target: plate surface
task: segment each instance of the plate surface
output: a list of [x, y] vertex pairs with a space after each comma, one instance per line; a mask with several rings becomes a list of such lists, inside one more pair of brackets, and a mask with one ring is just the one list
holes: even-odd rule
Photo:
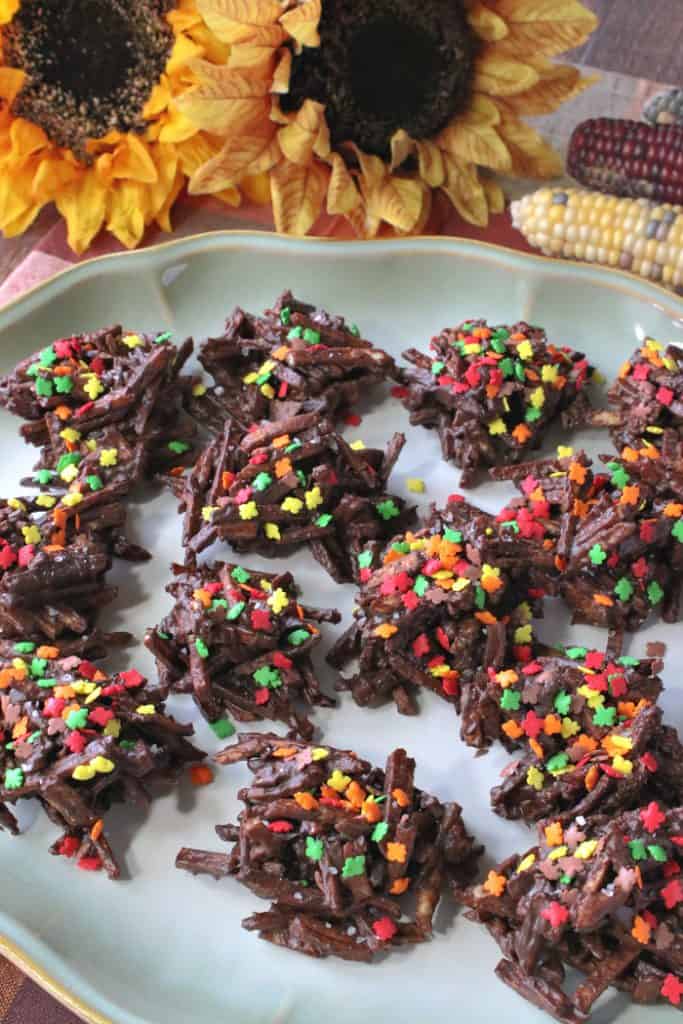
[[[231, 880], [194, 879], [172, 867], [181, 844], [220, 849], [213, 824], [236, 819], [236, 791], [249, 776], [242, 765], [218, 770], [215, 784], [197, 791], [185, 785], [154, 803], [147, 817], [118, 808], [109, 834], [128, 869], [119, 883], [83, 872], [46, 852], [56, 830], [26, 807], [24, 836], [14, 839], [0, 833], [0, 949], [97, 1024], [238, 1024], [346, 1022], [486, 1022], [514, 1018], [527, 1024], [548, 1020], [494, 978], [498, 949], [486, 933], [443, 905], [432, 942], [371, 965], [312, 960], [273, 947], [240, 929], [240, 919], [265, 904]], [[424, 347], [438, 329], [476, 315], [507, 323], [522, 318], [544, 325], [553, 341], [583, 349], [609, 379], [645, 334], [683, 344], [683, 303], [663, 291], [615, 272], [539, 259], [472, 242], [444, 239], [417, 239], [359, 244], [287, 240], [264, 234], [218, 233], [79, 265], [0, 312], [0, 371], [60, 336], [120, 321], [133, 330], [172, 330], [176, 339], [216, 333], [235, 304], [259, 313], [284, 289], [357, 321], [363, 333], [397, 356], [408, 346]], [[487, 796], [508, 756], [500, 749], [478, 759], [459, 739], [459, 719], [448, 705], [425, 693], [419, 718], [400, 717], [392, 707], [362, 711], [344, 694], [336, 711], [319, 711], [314, 717], [328, 743], [350, 747], [381, 765], [390, 749], [401, 744], [417, 759], [417, 785], [442, 797], [462, 803], [467, 823], [487, 848], [487, 863], [533, 843], [529, 831], [491, 815]], [[152, 490], [133, 507], [133, 534], [155, 554], [152, 562], [139, 568], [117, 563], [112, 576], [122, 586], [118, 601], [102, 618], [103, 627], [128, 628], [139, 637], [162, 617], [171, 603], [164, 591], [170, 561], [180, 558], [180, 520], [171, 497]], [[394, 429], [407, 429], [408, 441], [393, 477], [392, 490], [407, 495], [406, 478], [422, 477], [428, 486], [423, 503], [442, 502], [458, 485], [458, 472], [441, 461], [436, 433], [410, 427], [399, 403], [389, 399], [363, 412], [363, 424], [346, 435], [381, 444]], [[664, 704], [669, 721], [683, 727], [678, 669], [683, 651], [683, 628], [654, 624], [633, 638], [629, 653], [642, 654], [647, 640], [664, 639], [669, 651]], [[355, 588], [333, 584], [306, 552], [288, 560], [308, 603], [339, 608], [348, 624]], [[18, 421], [0, 413], [0, 494], [11, 496], [36, 457], [18, 438]], [[623, 1024], [671, 1020], [667, 1007], [639, 1010], [608, 994], [595, 1010], [594, 1024], [606, 1024], [619, 1009]], [[568, 631], [562, 610], [553, 606], [538, 630], [546, 640], [602, 644], [606, 635], [587, 628]], [[221, 746], [185, 697], [169, 702], [176, 716], [195, 719], [198, 743], [213, 752]], [[512, 492], [506, 484], [488, 484], [470, 494], [488, 510], [499, 509]], [[592, 452], [611, 450], [606, 437], [585, 431], [572, 439]], [[152, 658], [140, 646], [126, 662], [152, 674]], [[342, 627], [327, 627], [323, 654]], [[272, 564], [254, 556], [246, 563], [262, 569]], [[328, 691], [334, 680], [318, 660]], [[549, 437], [547, 451], [561, 439]]]

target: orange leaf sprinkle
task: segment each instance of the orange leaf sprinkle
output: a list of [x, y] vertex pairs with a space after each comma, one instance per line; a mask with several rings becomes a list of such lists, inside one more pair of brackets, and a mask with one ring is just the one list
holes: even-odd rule
[[529, 738], [529, 745], [536, 756], [540, 760], [544, 760], [544, 752], [542, 747], [540, 743], [534, 738]]
[[388, 842], [386, 846], [386, 855], [388, 860], [392, 862], [405, 863], [407, 856], [407, 850], [405, 844], [398, 842]]
[[235, 477], [234, 473], [230, 471], [223, 471], [221, 477], [221, 485], [223, 489], [227, 491], [230, 487], [234, 481]]
[[475, 618], [482, 623], [486, 625], [491, 625], [496, 624], [498, 620], [491, 612], [487, 611], [481, 611], [475, 613]]
[[639, 455], [637, 451], [631, 447], [625, 446], [622, 450], [621, 454], [621, 458], [626, 462], [632, 463], [638, 461]]
[[646, 446], [639, 450], [639, 455], [644, 458], [655, 460], [659, 459], [661, 455], [660, 451], [654, 446]]
[[588, 513], [590, 509], [590, 504], [575, 498], [573, 506], [573, 514], [579, 518], [585, 517]]
[[69, 700], [75, 698], [76, 694], [71, 685], [63, 685], [54, 687], [52, 692], [55, 698]]
[[599, 777], [599, 771], [596, 765], [591, 765], [585, 777], [585, 789], [590, 792], [594, 788], [598, 781]]
[[587, 472], [587, 468], [577, 461], [572, 461], [569, 468], [569, 480], [576, 483], [581, 484], [585, 483]]
[[24, 716], [15, 723], [12, 732], [12, 739], [18, 739], [27, 733], [29, 721], [27, 716]]
[[272, 442], [272, 446], [277, 449], [283, 448], [291, 443], [291, 439], [289, 435], [285, 434], [274, 438]]
[[621, 365], [618, 376], [622, 379], [628, 376], [632, 369], [632, 365], [628, 360]]
[[584, 733], [581, 733], [574, 742], [587, 752], [591, 752], [597, 749], [599, 743], [594, 738]]
[[195, 589], [193, 592], [193, 598], [199, 602], [206, 609], [210, 607], [212, 603], [212, 596], [206, 589]]
[[64, 405], [59, 405], [53, 410], [55, 414], [61, 421], [65, 421], [71, 418], [72, 412], [68, 406]]
[[400, 807], [404, 808], [410, 804], [410, 799], [404, 790], [400, 788], [394, 788], [391, 793], [393, 799], [397, 802]]
[[505, 890], [507, 884], [507, 880], [505, 876], [497, 873], [493, 870], [490, 870], [486, 881], [482, 887], [493, 896], [500, 897]]
[[514, 719], [510, 719], [501, 726], [503, 732], [511, 739], [519, 739], [524, 733], [523, 729]]
[[214, 776], [212, 769], [206, 765], [192, 765], [190, 768], [190, 777], [191, 781], [194, 786], [202, 786], [207, 785], [213, 782]]
[[556, 821], [545, 827], [544, 832], [546, 841], [549, 846], [559, 846], [563, 844], [564, 840], [564, 834], [562, 825], [560, 821]]
[[640, 488], [636, 485], [630, 485], [623, 488], [619, 503], [620, 504], [628, 504], [635, 505], [638, 503], [640, 496]]
[[513, 685], [519, 681], [519, 674], [513, 669], [506, 669], [508, 670], [503, 670], [497, 673], [495, 678], [497, 683], [503, 688], [507, 688], [508, 686]]
[[381, 819], [382, 815], [381, 805], [377, 803], [374, 799], [368, 798], [363, 802], [362, 809], [362, 815], [371, 823], [376, 823]]
[[312, 794], [302, 791], [294, 793], [294, 799], [299, 806], [306, 810], [315, 810], [318, 806], [318, 802]]
[[555, 566], [559, 571], [564, 571], [566, 568], [566, 559], [564, 556], [556, 555], [554, 560]]
[[634, 919], [634, 924], [631, 933], [632, 937], [638, 942], [645, 945], [649, 943], [651, 932], [651, 928], [641, 915], [636, 915]]
[[480, 584], [483, 590], [488, 593], [494, 593], [504, 586], [503, 582], [498, 576], [488, 573], [481, 576]]
[[351, 803], [354, 808], [361, 809], [363, 805], [366, 795], [365, 790], [353, 779], [346, 789], [344, 795], [347, 800]]
[[665, 507], [663, 511], [664, 515], [671, 518], [680, 518], [683, 513], [683, 504], [673, 502], [669, 502]]
[[388, 639], [398, 631], [398, 627], [388, 623], [383, 623], [375, 628], [374, 635], [378, 636], [384, 639]]
[[290, 350], [289, 347], [282, 345], [275, 350], [271, 353], [271, 357], [279, 361], [284, 361], [286, 358]]
[[521, 445], [528, 441], [532, 434], [530, 428], [524, 423], [519, 423], [512, 431], [512, 435], [516, 442]]
[[593, 595], [593, 601], [597, 604], [606, 607], [610, 607], [614, 605], [613, 599], [607, 595], [597, 593]]
[[98, 819], [91, 828], [90, 833], [90, 838], [94, 843], [98, 840], [101, 835], [103, 830], [104, 824], [102, 819]]
[[277, 478], [280, 479], [288, 474], [292, 471], [292, 464], [290, 458], [283, 458], [276, 461], [275, 466], [275, 473]]
[[562, 727], [560, 718], [556, 715], [552, 714], [548, 714], [544, 719], [544, 733], [549, 736], [561, 733]]
[[36, 657], [44, 659], [51, 660], [59, 657], [60, 651], [58, 647], [46, 645], [40, 645], [36, 652]]
[[277, 747], [272, 753], [272, 757], [284, 758], [288, 758], [294, 756], [297, 752], [297, 747]]
[[405, 877], [394, 880], [389, 890], [390, 894], [396, 895], [400, 895], [406, 892], [410, 884], [410, 878]]

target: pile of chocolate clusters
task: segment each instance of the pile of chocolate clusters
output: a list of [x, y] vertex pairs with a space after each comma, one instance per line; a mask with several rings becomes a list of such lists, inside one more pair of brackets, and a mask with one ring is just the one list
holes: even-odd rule
[[[408, 350], [404, 369], [348, 322], [285, 293], [259, 317], [236, 308], [222, 334], [203, 343], [198, 358], [215, 383], [182, 372], [194, 345], [115, 328], [59, 340], [21, 363], [0, 382], [0, 402], [23, 420], [21, 435], [40, 450], [27, 495], [0, 500], [0, 827], [16, 833], [15, 801], [35, 796], [61, 831], [52, 852], [75, 857], [80, 867], [120, 872], [102, 820], [114, 800], [141, 800], [190, 764], [199, 783], [212, 778], [183, 726], [163, 710], [168, 694], [189, 694], [221, 739], [233, 733], [233, 722], [281, 721], [286, 734], [246, 732], [214, 758], [220, 765], [246, 761], [254, 781], [238, 794], [244, 806], [236, 823], [216, 827], [230, 853], [182, 848], [176, 864], [187, 872], [234, 877], [271, 905], [242, 923], [268, 941], [310, 955], [368, 961], [396, 946], [428, 940], [439, 901], [448, 892], [491, 932], [504, 954], [497, 972], [506, 983], [566, 1024], [578, 1024], [609, 985], [642, 1003], [683, 997], [683, 963], [679, 962], [680, 849], [683, 845], [683, 746], [661, 709], [664, 644], [650, 643], [645, 659], [625, 655], [625, 637], [654, 616], [679, 621], [683, 575], [683, 352], [647, 339], [621, 370], [605, 410], [593, 411], [588, 397], [594, 370], [583, 354], [553, 344], [540, 326], [467, 321], [432, 338], [430, 353]], [[305, 547], [335, 582], [356, 586], [354, 619], [327, 654], [341, 690], [364, 708], [393, 701], [400, 714], [418, 714], [424, 688], [433, 691], [459, 715], [462, 740], [480, 753], [500, 742], [514, 757], [490, 795], [493, 812], [538, 830], [538, 843], [474, 883], [482, 849], [466, 830], [460, 808], [415, 786], [415, 764], [402, 748], [390, 753], [383, 771], [352, 752], [317, 742], [311, 710], [336, 704], [320, 686], [315, 661], [326, 623], [339, 623], [339, 612], [309, 607], [289, 570], [241, 564], [232, 555], [284, 558]], [[180, 501], [184, 561], [172, 566], [171, 609], [144, 639], [158, 666], [151, 683], [135, 670], [113, 671], [104, 660], [126, 636], [99, 631], [99, 612], [116, 594], [107, 580], [113, 558], [147, 559], [126, 531], [130, 500], [142, 479], [161, 479]], [[444, 457], [460, 468], [463, 487], [486, 477], [513, 482], [519, 494], [497, 513], [487, 513], [458, 494], [420, 516], [389, 482], [406, 438], [396, 432], [382, 451], [344, 437], [344, 425], [358, 425], [357, 402], [388, 387], [410, 412], [410, 422], [438, 430]], [[602, 649], [551, 645], [533, 632], [547, 597], [561, 598], [577, 621], [606, 629]], [[569, 428], [587, 422], [608, 427], [617, 450], [596, 460], [565, 446], [550, 458], [531, 458], [552, 424]], [[567, 967], [584, 976], [577, 989], [564, 985]], [[230, 561], [212, 559], [216, 545]]]

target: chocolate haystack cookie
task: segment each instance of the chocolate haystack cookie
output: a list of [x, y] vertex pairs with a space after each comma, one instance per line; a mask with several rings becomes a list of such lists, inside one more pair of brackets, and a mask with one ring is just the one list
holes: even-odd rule
[[348, 413], [370, 386], [397, 374], [394, 361], [388, 354], [362, 338], [357, 327], [312, 305], [302, 302], [286, 290], [273, 307], [258, 318], [237, 308], [227, 322], [224, 335], [204, 341], [199, 354], [200, 363], [213, 375], [217, 386], [190, 405], [202, 420], [219, 432], [226, 418], [234, 419], [245, 428], [259, 420], [281, 420], [308, 411], [338, 419]]
[[103, 867], [112, 879], [119, 876], [119, 868], [103, 828], [103, 818], [114, 801], [148, 802], [148, 784], [165, 783], [176, 778], [184, 765], [205, 756], [187, 741], [193, 730], [165, 714], [158, 689], [152, 689], [135, 669], [109, 676], [79, 653], [65, 654], [59, 646], [23, 641], [14, 643], [11, 657], [7, 644], [3, 644], [0, 674], [0, 825], [16, 833], [17, 825], [8, 806], [21, 799], [37, 798], [50, 819], [64, 831], [52, 848], [53, 853], [76, 858], [79, 867], [90, 871]]
[[386, 491], [388, 478], [404, 444], [404, 435], [394, 434], [385, 452], [346, 442], [329, 421], [312, 412], [269, 423], [260, 423], [245, 433], [233, 421], [227, 424], [222, 434], [207, 447], [186, 479], [170, 478], [184, 513], [183, 541], [190, 561], [217, 539], [226, 541], [238, 552], [256, 552], [266, 555], [285, 555], [306, 543], [314, 556], [337, 583], [357, 578], [357, 555], [368, 541], [385, 540], [411, 523], [415, 514], [402, 500]]
[[[578, 744], [574, 761], [582, 759], [587, 752], [595, 750], [610, 728], [633, 716], [636, 711], [657, 702], [663, 687], [659, 676], [663, 663], [660, 659], [638, 659], [626, 656], [614, 657], [601, 651], [574, 646], [555, 652], [534, 643], [532, 656], [524, 663], [511, 663], [500, 669], [490, 668], [477, 675], [463, 697], [462, 720], [462, 737], [473, 747], [485, 748], [499, 740], [510, 750], [525, 746], [537, 755], [540, 765], [557, 753]], [[562, 769], [571, 762], [563, 754]]]
[[310, 654], [321, 638], [317, 622], [339, 622], [339, 613], [308, 608], [299, 604], [294, 579], [289, 572], [271, 574], [237, 565], [221, 563], [189, 569], [174, 565], [175, 579], [166, 589], [175, 598], [174, 608], [157, 629], [148, 631], [145, 642], [156, 658], [162, 687], [178, 692], [191, 693], [205, 717], [214, 723], [225, 710], [240, 721], [279, 720], [289, 725], [294, 734], [310, 738], [314, 729], [304, 712], [314, 706], [332, 706], [335, 702], [320, 691]]
[[659, 795], [669, 805], [683, 798], [683, 773], [680, 767], [683, 750], [674, 729], [662, 725], [662, 714], [657, 702], [663, 686], [659, 677], [661, 659], [612, 658], [600, 652], [571, 646], [564, 657], [538, 657], [523, 666], [490, 673], [487, 684], [479, 686], [478, 699], [463, 711], [463, 720], [475, 739], [491, 739], [497, 725], [500, 738], [509, 749], [522, 748], [523, 754], [503, 771], [503, 782], [492, 790], [492, 809], [503, 817], [531, 822], [556, 818], [564, 822], [579, 814], [590, 820], [633, 808], [650, 796]]
[[479, 469], [523, 461], [532, 449], [539, 447], [551, 424], [561, 420], [563, 427], [573, 427], [585, 418], [590, 405], [583, 389], [594, 371], [582, 354], [565, 347], [559, 348], [548, 342], [544, 329], [521, 322], [509, 327], [489, 327], [485, 320], [473, 320], [443, 331], [431, 341], [429, 355], [412, 348], [403, 355], [415, 368], [401, 371], [403, 387], [396, 391], [409, 411], [411, 423], [437, 429], [440, 438], [443, 456], [462, 470], [461, 485], [467, 487], [475, 482]]
[[654, 611], [670, 622], [679, 619], [683, 555], [683, 503], [671, 496], [660, 480], [649, 484], [648, 477], [635, 475], [630, 461], [604, 456], [605, 466], [598, 472], [582, 452], [574, 455], [570, 449], [559, 449], [570, 454], [495, 471], [495, 479], [514, 479], [523, 495], [510, 503], [497, 517], [501, 530], [535, 541], [537, 553], [533, 560], [535, 581], [552, 593], [561, 595], [573, 611], [574, 621], [610, 628], [617, 638], [626, 631], [636, 630]]
[[[450, 884], [457, 893], [474, 875], [481, 850], [466, 831], [458, 804], [446, 804], [414, 787], [414, 762], [399, 748], [389, 755], [385, 771], [375, 768], [351, 751], [295, 743], [270, 734], [243, 734], [237, 743], [216, 756], [220, 763], [231, 764], [247, 759], [255, 783], [238, 794], [245, 806], [236, 825], [217, 826], [218, 836], [234, 845], [230, 855], [183, 848], [175, 864], [186, 871], [219, 877], [233, 875], [259, 897], [273, 901], [268, 911], [247, 917], [242, 926], [270, 942], [315, 957], [334, 955], [348, 960], [371, 961], [375, 954], [397, 946], [425, 941], [431, 937], [433, 917], [444, 889]], [[405, 894], [415, 908], [411, 920], [401, 898]]]
[[[531, 609], [524, 565], [520, 565], [511, 546], [496, 541], [490, 516], [461, 500], [450, 502], [444, 511], [433, 510], [423, 529], [397, 536], [385, 549], [372, 544], [358, 556], [362, 576], [354, 622], [329, 653], [328, 660], [337, 669], [358, 658], [358, 674], [339, 682], [340, 689], [349, 689], [358, 705], [376, 706], [393, 699], [402, 714], [418, 713], [413, 691], [425, 686], [459, 709], [462, 690], [482, 667], [501, 667], [510, 656], [522, 661], [531, 654]], [[500, 562], [486, 561], [500, 552], [505, 556]]]
[[77, 528], [65, 509], [48, 509], [40, 502], [53, 499], [44, 496], [0, 499], [0, 637], [27, 637], [40, 636], [53, 640], [64, 635], [83, 634], [92, 628], [100, 608], [115, 598], [118, 589], [105, 583], [105, 576], [111, 564], [111, 557], [105, 544], [89, 538]]
[[[683, 905], [683, 887], [679, 879], [683, 858], [683, 809], [665, 810], [654, 801], [591, 830], [580, 818], [565, 828], [557, 821], [546, 827], [544, 842], [520, 857], [513, 855], [489, 873], [486, 882], [465, 894], [470, 919], [485, 926], [499, 945], [504, 956], [495, 970], [498, 977], [530, 1002], [565, 1024], [582, 1024], [596, 1001], [611, 985], [628, 994], [637, 1005], [667, 1000], [679, 1009], [683, 992], [683, 963], [680, 910]], [[574, 968], [582, 977], [578, 987], [567, 985], [566, 968]]]
[[683, 349], [670, 345], [666, 347], [649, 337], [644, 342], [623, 365], [608, 394], [611, 409], [596, 411], [590, 420], [597, 425], [608, 426], [617, 450], [627, 449], [634, 468], [662, 461], [659, 473], [670, 478], [670, 483], [683, 495]]
[[[184, 385], [178, 376], [194, 345], [188, 338], [178, 349], [170, 341], [170, 332], [155, 336], [125, 332], [119, 325], [92, 333], [60, 339], [19, 363], [13, 372], [0, 380], [0, 405], [26, 421], [20, 432], [28, 443], [51, 447], [54, 458], [59, 459], [64, 447], [64, 433], [77, 435], [75, 442], [105, 427], [115, 425], [126, 434], [129, 445], [143, 441], [145, 457], [160, 458], [162, 468], [188, 450], [193, 427], [183, 415]], [[168, 445], [180, 446], [182, 450], [177, 452]]]

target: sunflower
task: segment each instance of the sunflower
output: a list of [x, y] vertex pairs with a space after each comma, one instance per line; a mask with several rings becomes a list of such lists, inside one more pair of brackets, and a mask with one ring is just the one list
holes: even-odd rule
[[560, 158], [522, 116], [547, 114], [592, 82], [576, 69], [548, 59], [587, 40], [598, 20], [579, 0], [255, 0], [195, 0], [207, 26], [231, 51], [223, 66], [196, 59], [191, 63], [200, 82], [177, 101], [182, 113], [199, 128], [223, 135], [223, 147], [192, 174], [189, 184], [190, 193], [212, 193], [236, 186], [246, 176], [267, 175], [277, 229], [285, 233], [306, 234], [322, 212], [347, 217], [358, 236], [373, 237], [384, 224], [401, 233], [419, 231], [426, 222], [435, 190], [442, 190], [465, 220], [485, 226], [490, 213], [502, 211], [505, 199], [494, 174], [547, 178], [561, 172]]
[[[31, 224], [43, 206], [53, 201], [67, 223], [69, 245], [80, 254], [104, 225], [128, 248], [138, 244], [146, 227], [155, 220], [164, 230], [170, 230], [170, 209], [186, 180], [217, 153], [223, 141], [189, 121], [179, 108], [176, 99], [199, 82], [192, 69], [193, 61], [224, 66], [230, 50], [206, 25], [193, 0], [11, 0], [0, 0], [0, 229], [8, 236], [19, 234]], [[233, 185], [216, 192], [227, 203], [238, 204], [240, 195]]]

